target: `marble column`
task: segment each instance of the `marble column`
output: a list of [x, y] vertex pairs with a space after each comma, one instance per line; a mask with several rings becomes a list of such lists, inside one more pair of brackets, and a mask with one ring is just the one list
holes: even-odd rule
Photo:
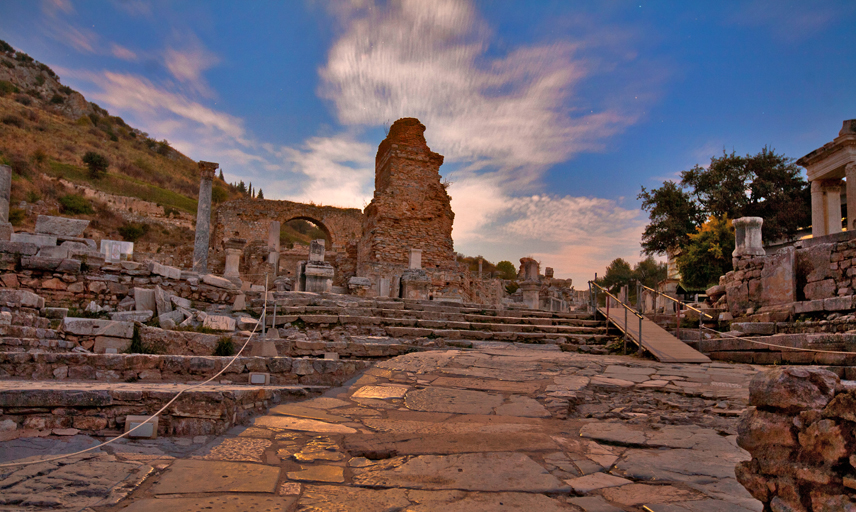
[[12, 227], [8, 220], [10, 207], [11, 185], [11, 181], [12, 171], [11, 167], [4, 165], [0, 165], [0, 240], [10, 240], [12, 232]]
[[268, 247], [270, 251], [268, 257], [268, 262], [272, 267], [273, 272], [275, 276], [278, 274], [280, 253], [281, 253], [280, 242], [280, 237], [281, 223], [278, 221], [272, 221], [268, 230]]
[[220, 165], [216, 163], [200, 161], [198, 164], [201, 176], [200, 188], [198, 202], [197, 217], [193, 261], [193, 271], [202, 274], [208, 274], [208, 257], [210, 238], [211, 206], [212, 200], [212, 182], [214, 177], [215, 171]]
[[845, 166], [846, 187], [847, 221], [847, 231], [856, 231], [856, 162], [851, 162]]
[[839, 178], [829, 180], [815, 180], [811, 182], [812, 230], [813, 237], [818, 237], [841, 232], [841, 210], [840, 197], [842, 182]]
[[733, 220], [733, 225], [735, 229], [735, 249], [732, 254], [733, 257], [746, 256], [762, 256], [766, 254], [765, 250], [763, 249], [762, 232], [763, 219], [759, 217], [742, 217]]

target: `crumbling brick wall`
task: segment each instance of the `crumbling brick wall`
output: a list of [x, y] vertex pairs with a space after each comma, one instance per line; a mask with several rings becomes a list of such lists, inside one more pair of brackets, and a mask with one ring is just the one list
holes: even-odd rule
[[738, 464], [735, 471], [738, 480], [753, 496], [764, 503], [766, 510], [813, 512], [856, 510], [856, 462], [854, 432], [856, 428], [856, 389], [844, 385], [834, 373], [816, 368], [777, 368], [754, 376], [750, 384], [750, 407], [740, 418], [738, 444], [752, 455], [752, 459]]
[[381, 269], [377, 264], [388, 264], [404, 268], [408, 267], [410, 248], [422, 249], [422, 268], [443, 271], [457, 270], [451, 234], [454, 217], [447, 192], [440, 180], [439, 168], [443, 162], [443, 156], [431, 151], [424, 137], [425, 126], [414, 118], [402, 118], [393, 124], [387, 136], [379, 146], [376, 158], [375, 194], [365, 213], [358, 253], [358, 275], [371, 277]]

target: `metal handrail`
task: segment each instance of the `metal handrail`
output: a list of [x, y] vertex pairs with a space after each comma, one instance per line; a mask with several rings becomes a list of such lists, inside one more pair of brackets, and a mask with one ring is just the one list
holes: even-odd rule
[[598, 284], [593, 282], [589, 283], [599, 288], [608, 296], [613, 298], [615, 301], [640, 319], [644, 317], [634, 309], [628, 306], [618, 298], [612, 294], [605, 288]]
[[678, 299], [672, 297], [662, 292], [653, 289], [640, 283], [640, 286], [643, 288], [651, 291], [675, 302], [684, 306], [688, 309], [698, 312], [698, 313], [707, 317], [713, 320], [714, 317]]
[[629, 307], [622, 301], [613, 295], [605, 288], [593, 281], [589, 281], [590, 296], [593, 296], [593, 308], [595, 312], [597, 308], [597, 304], [596, 289], [594, 294], [591, 293], [591, 287], [594, 285], [605, 293], [608, 298], [606, 300], [606, 307], [607, 329], [608, 331], [609, 317], [609, 307], [610, 303], [609, 298], [612, 298], [624, 308], [625, 317], [624, 321], [623, 353], [627, 354], [627, 342], [629, 331], [629, 327], [627, 315], [628, 311], [634, 314], [638, 319], [638, 340], [637, 338], [638, 348], [637, 353], [640, 357], [643, 351], [642, 336], [642, 324], [644, 316]]

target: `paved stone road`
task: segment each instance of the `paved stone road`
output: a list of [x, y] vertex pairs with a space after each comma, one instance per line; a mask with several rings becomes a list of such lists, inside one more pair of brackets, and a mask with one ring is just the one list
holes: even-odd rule
[[[746, 405], [749, 380], [758, 368], [714, 363], [703, 365], [664, 364], [630, 357], [563, 353], [544, 346], [476, 343], [476, 350], [420, 352], [381, 362], [348, 385], [308, 401], [277, 406], [248, 427], [235, 428], [224, 437], [126, 442], [68, 463], [43, 464], [0, 474], [0, 510], [124, 510], [128, 512], [222, 510], [379, 511], [485, 511], [514, 510], [610, 512], [648, 510], [658, 512], [761, 511], [761, 506], [734, 479], [734, 465], [749, 455], [735, 445], [737, 416]], [[58, 450], [46, 440], [16, 440], [16, 456], [40, 447], [46, 452]]]

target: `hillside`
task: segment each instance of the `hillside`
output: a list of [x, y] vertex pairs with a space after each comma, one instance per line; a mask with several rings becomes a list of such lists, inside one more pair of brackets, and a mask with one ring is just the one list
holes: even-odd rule
[[[66, 197], [76, 192], [59, 180], [108, 194], [139, 199], [155, 203], [163, 208], [166, 219], [195, 215], [199, 183], [196, 163], [170, 146], [166, 140], [159, 141], [86, 99], [79, 93], [61, 84], [60, 78], [49, 68], [0, 40], [0, 162], [13, 168], [12, 204], [13, 212], [10, 219], [21, 230], [34, 224], [36, 215], [48, 213], [92, 219], [92, 227], [87, 236], [113, 239], [134, 238], [140, 242], [178, 242], [192, 239], [187, 229], [171, 229], [168, 221], [165, 229], [128, 230], [128, 216], [117, 216], [109, 205], [92, 201], [90, 206], [78, 208]], [[93, 177], [82, 160], [89, 151], [105, 156], [109, 163], [106, 175]], [[241, 195], [236, 187], [215, 178], [215, 197], [221, 201]]]

